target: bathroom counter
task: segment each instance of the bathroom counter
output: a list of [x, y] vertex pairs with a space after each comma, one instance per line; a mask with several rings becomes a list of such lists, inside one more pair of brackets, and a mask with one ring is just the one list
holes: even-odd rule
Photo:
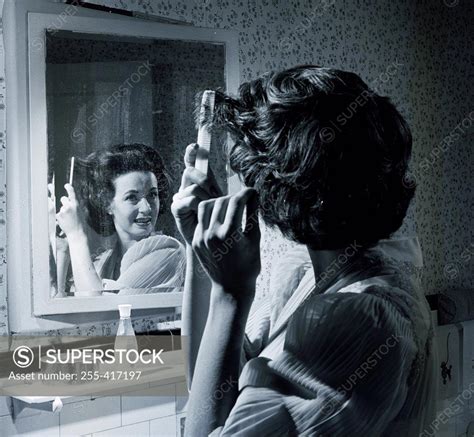
[[2, 395], [11, 397], [30, 404], [50, 402], [58, 398], [65, 399], [73, 397], [85, 397], [113, 396], [148, 388], [151, 396], [155, 387], [158, 396], [162, 386], [175, 383], [181, 383], [185, 381], [185, 373], [182, 350], [164, 352], [162, 356], [163, 364], [150, 366], [136, 365], [125, 371], [111, 365], [98, 366], [93, 370], [81, 370], [80, 372], [91, 379], [75, 383], [67, 382], [63, 384], [52, 386], [48, 394], [48, 381], [24, 381], [20, 384], [15, 384], [7, 378], [1, 378], [0, 383]]

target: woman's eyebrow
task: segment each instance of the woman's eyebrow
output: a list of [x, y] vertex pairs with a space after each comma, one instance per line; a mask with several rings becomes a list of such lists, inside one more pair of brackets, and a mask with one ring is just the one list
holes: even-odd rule
[[132, 194], [138, 193], [138, 191], [133, 189], [131, 190], [127, 190], [127, 191], [123, 193], [123, 195]]

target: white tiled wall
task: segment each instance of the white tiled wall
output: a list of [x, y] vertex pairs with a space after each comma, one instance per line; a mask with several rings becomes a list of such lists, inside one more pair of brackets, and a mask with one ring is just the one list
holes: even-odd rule
[[121, 417], [121, 398], [118, 396], [114, 397], [106, 397], [88, 401], [81, 401], [65, 405], [59, 415], [60, 421], [59, 425], [61, 436], [75, 436], [97, 432], [106, 429], [116, 428], [122, 426]]
[[122, 396], [122, 425], [127, 425], [144, 421], [156, 419], [176, 414], [176, 401], [175, 384], [168, 386], [168, 390], [159, 396], [155, 396], [156, 390], [152, 388], [138, 392], [134, 392], [127, 396]]
[[63, 401], [64, 405], [59, 414], [30, 408], [23, 409], [18, 415], [16, 421], [12, 419], [9, 406], [10, 398], [0, 397], [0, 435], [5, 437], [16, 436], [67, 437], [71, 436], [104, 437], [118, 437], [122, 436], [145, 437], [180, 437], [181, 420], [184, 416], [186, 398], [177, 394], [183, 394], [182, 384], [170, 384], [161, 388], [158, 397], [155, 389], [146, 389], [120, 396], [89, 398], [70, 398]]
[[150, 421], [150, 436], [154, 436], [173, 437], [177, 435], [177, 425], [176, 416], [168, 416], [166, 417]]
[[100, 437], [127, 437], [131, 436], [140, 437], [150, 436], [150, 423], [151, 422], [147, 421], [142, 422], [117, 428], [107, 430], [92, 434], [93, 436]]

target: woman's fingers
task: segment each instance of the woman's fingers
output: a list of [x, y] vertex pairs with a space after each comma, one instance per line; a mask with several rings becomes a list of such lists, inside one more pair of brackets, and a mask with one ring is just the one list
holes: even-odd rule
[[198, 144], [194, 143], [189, 145], [186, 148], [184, 159], [185, 164], [186, 168], [195, 166], [195, 162], [198, 148], [199, 148]]
[[[252, 197], [256, 197], [256, 191], [251, 188], [244, 188], [230, 199], [225, 218], [224, 225], [227, 230], [237, 229], [241, 229], [242, 223], [243, 214], [245, 207]], [[249, 222], [250, 211], [248, 209], [247, 222]], [[255, 208], [255, 214], [256, 212], [256, 206], [254, 202], [251, 206]]]
[[227, 196], [223, 197], [216, 198], [210, 219], [209, 228], [212, 229], [222, 225], [224, 223], [227, 209], [229, 201], [232, 196]]
[[197, 185], [207, 192], [209, 197], [217, 197], [221, 195], [220, 191], [216, 185], [203, 173], [193, 167], [187, 167], [184, 171], [182, 177], [180, 191], [191, 185]]
[[198, 197], [189, 196], [184, 198], [174, 199], [171, 208], [172, 212], [175, 217], [182, 217], [192, 212], [197, 213], [198, 206], [201, 201]]
[[202, 188], [195, 184], [193, 184], [180, 191], [173, 196], [173, 201], [171, 207], [172, 212], [175, 217], [182, 217], [192, 212], [197, 213], [199, 203], [209, 199], [209, 195]]
[[65, 207], [70, 205], [70, 201], [69, 197], [65, 196], [62, 196], [60, 199], [61, 204]]
[[[244, 232], [248, 234], [259, 231], [258, 226], [258, 197], [256, 191], [251, 188], [246, 188], [233, 196], [226, 196], [199, 202], [197, 210], [198, 212], [198, 222], [204, 232], [211, 229], [215, 231], [218, 227], [223, 225], [227, 232], [237, 229], [241, 229], [243, 214], [247, 205], [247, 217]], [[184, 199], [178, 201], [184, 202]]]
[[206, 176], [194, 169], [194, 167], [186, 167], [184, 171], [183, 172], [181, 182], [180, 191], [191, 185], [200, 185], [204, 183], [205, 177]]
[[186, 146], [184, 159], [185, 165], [185, 169], [182, 176], [180, 190], [184, 190], [188, 186], [196, 184], [209, 193], [209, 197], [217, 197], [223, 195], [216, 181], [216, 179], [210, 167], [207, 175], [194, 168], [199, 146], [195, 143]]
[[200, 202], [198, 208], [198, 222], [200, 226], [201, 226], [203, 230], [208, 230], [215, 202], [215, 201], [216, 200], [213, 199], [202, 202]]
[[197, 223], [196, 227], [192, 241], [193, 248], [198, 249], [203, 244], [205, 244], [205, 235], [208, 231], [210, 218], [211, 217], [214, 204], [214, 199], [200, 202], [198, 206], [197, 219]]
[[261, 267], [260, 258], [258, 221], [246, 220], [245, 231], [241, 233], [241, 222], [246, 205], [249, 218], [253, 218], [257, 212], [258, 204], [255, 190], [247, 188], [232, 196], [227, 196], [200, 202], [198, 209], [198, 222], [192, 240], [192, 246], [202, 265], [214, 284], [219, 284], [225, 292], [230, 294], [236, 299], [251, 299], [255, 290], [255, 282]]
[[68, 183], [64, 185], [64, 186], [68, 194], [69, 200], [73, 202], [74, 201], [76, 201], [76, 197], [74, 189], [71, 184]]
[[184, 189], [177, 192], [173, 197], [173, 202], [188, 197], [194, 197], [198, 198], [199, 201], [208, 200], [210, 197], [208, 193], [196, 184], [192, 184]]

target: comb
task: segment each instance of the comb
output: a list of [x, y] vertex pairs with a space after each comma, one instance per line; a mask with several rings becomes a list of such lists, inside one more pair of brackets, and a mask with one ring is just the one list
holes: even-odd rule
[[195, 168], [207, 175], [208, 171], [208, 165], [211, 142], [211, 123], [213, 119], [215, 103], [215, 92], [207, 90], [203, 92], [199, 115], [199, 124], [197, 141], [198, 147], [195, 164]]
[[73, 156], [71, 159], [71, 163], [69, 179], [69, 183], [71, 186], [73, 182], [74, 172], [75, 157]]

